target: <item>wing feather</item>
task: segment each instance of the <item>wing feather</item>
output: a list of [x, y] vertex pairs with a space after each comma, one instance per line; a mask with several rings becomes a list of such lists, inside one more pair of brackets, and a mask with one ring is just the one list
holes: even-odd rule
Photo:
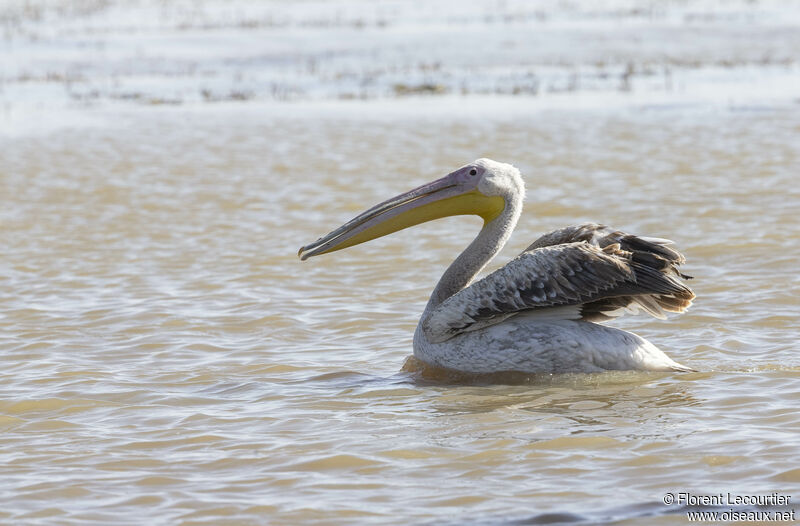
[[678, 278], [688, 278], [676, 269], [685, 260], [683, 255], [669, 247], [670, 241], [658, 238], [642, 238], [592, 223], [564, 228], [544, 235], [508, 264], [448, 298], [430, 312], [423, 321], [423, 329], [430, 342], [441, 342], [463, 332], [475, 330], [498, 323], [521, 312], [542, 313], [549, 308], [553, 314], [565, 318], [602, 321], [640, 308], [658, 318], [665, 318], [665, 312], [683, 312], [690, 304], [695, 295]]

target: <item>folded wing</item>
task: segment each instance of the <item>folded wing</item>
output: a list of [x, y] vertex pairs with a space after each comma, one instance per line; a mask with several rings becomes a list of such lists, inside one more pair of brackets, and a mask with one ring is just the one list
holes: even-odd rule
[[669, 247], [670, 241], [658, 238], [638, 237], [590, 222], [554, 231], [539, 238], [521, 254], [506, 265], [450, 297], [430, 312], [423, 322], [423, 329], [430, 342], [441, 342], [461, 333], [482, 328], [521, 314], [562, 319], [581, 319], [589, 321], [603, 321], [627, 312], [636, 312], [639, 307], [657, 318], [665, 318], [665, 312], [684, 312], [695, 296], [680, 280], [690, 278], [679, 272], [678, 266], [685, 261], [683, 255]]

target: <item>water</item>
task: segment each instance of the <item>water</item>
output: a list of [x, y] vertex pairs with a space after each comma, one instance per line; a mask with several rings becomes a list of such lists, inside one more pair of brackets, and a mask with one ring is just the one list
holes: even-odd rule
[[[792, 510], [800, 497], [798, 389], [798, 186], [800, 108], [790, 96], [742, 95], [733, 79], [732, 96], [710, 101], [699, 91], [668, 95], [643, 91], [503, 97], [483, 95], [340, 100], [336, 82], [324, 96], [286, 101], [257, 96], [244, 101], [159, 104], [101, 96], [94, 102], [10, 97], [14, 82], [6, 81], [6, 112], [0, 123], [0, 478], [0, 520], [11, 523], [257, 524], [617, 522], [685, 525], [687, 506], [663, 504], [666, 493], [788, 494]], [[481, 155], [516, 164], [526, 178], [529, 193], [519, 228], [495, 265], [506, 261], [546, 230], [581, 221], [601, 221], [635, 233], [671, 238], [686, 255], [697, 302], [687, 314], [664, 321], [627, 316], [614, 324], [638, 332], [698, 374], [617, 373], [508, 379], [505, 383], [458, 382], [404, 368], [418, 317], [440, 273], [481, 227], [478, 218], [449, 218], [301, 264], [296, 250], [376, 202], [440, 176]], [[153, 83], [154, 96], [163, 97], [177, 85], [164, 78]]]

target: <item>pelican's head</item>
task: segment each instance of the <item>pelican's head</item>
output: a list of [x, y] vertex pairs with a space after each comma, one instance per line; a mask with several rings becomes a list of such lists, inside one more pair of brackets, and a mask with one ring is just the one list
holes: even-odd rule
[[376, 205], [315, 242], [302, 247], [298, 253], [302, 260], [359, 244], [427, 221], [455, 215], [479, 215], [487, 223], [498, 217], [511, 200], [521, 200], [524, 194], [524, 185], [519, 171], [511, 165], [482, 158], [458, 169], [442, 178], [414, 189]]

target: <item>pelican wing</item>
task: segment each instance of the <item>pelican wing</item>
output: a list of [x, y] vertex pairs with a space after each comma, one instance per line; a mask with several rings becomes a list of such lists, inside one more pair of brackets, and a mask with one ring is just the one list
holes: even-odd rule
[[547, 246], [583, 241], [598, 247], [603, 248], [613, 244], [620, 244], [621, 248], [634, 254], [641, 259], [648, 259], [652, 263], [656, 261], [653, 257], [659, 258], [661, 267], [672, 266], [675, 271], [677, 266], [685, 262], [685, 256], [668, 246], [674, 244], [671, 240], [660, 238], [636, 236], [596, 223], [583, 223], [562, 228], [543, 235], [531, 244], [524, 252]]
[[552, 232], [541, 237], [521, 254], [506, 265], [450, 297], [432, 310], [423, 322], [423, 328], [430, 342], [442, 342], [458, 334], [492, 325], [522, 313], [560, 319], [582, 319], [590, 321], [601, 321], [641, 307], [653, 316], [663, 318], [665, 311], [680, 312], [687, 309], [695, 295], [678, 279], [687, 278], [676, 269], [684, 260], [683, 255], [666, 246], [671, 242], [662, 239], [637, 237], [594, 224], [583, 224]]

